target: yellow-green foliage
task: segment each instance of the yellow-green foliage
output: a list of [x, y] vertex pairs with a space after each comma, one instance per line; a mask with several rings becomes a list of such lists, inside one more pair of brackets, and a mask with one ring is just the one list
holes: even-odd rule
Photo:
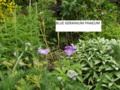
[[5, 0], [0, 0], [0, 22], [2, 22], [10, 20], [10, 21], [13, 20], [13, 16], [15, 4], [14, 0], [10, 1], [12, 2], [8, 2]]

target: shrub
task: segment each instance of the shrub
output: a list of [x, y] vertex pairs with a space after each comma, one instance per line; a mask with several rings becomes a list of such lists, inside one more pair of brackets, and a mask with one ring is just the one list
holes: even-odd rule
[[[67, 73], [69, 70], [73, 70], [77, 73], [76, 80], [73, 80], [74, 82], [74, 84], [78, 82], [82, 84], [83, 86], [81, 87], [87, 87], [88, 89], [89, 90], [116, 90], [120, 89], [120, 83], [119, 85], [120, 76], [119, 78], [120, 65], [118, 56], [120, 55], [120, 51], [115, 49], [116, 45], [119, 47], [120, 43], [120, 40], [111, 39], [111, 40], [106, 39], [102, 38], [99, 38], [95, 39], [90, 39], [85, 41], [81, 40], [78, 41], [80, 42], [76, 44], [77, 49], [75, 55], [74, 53], [72, 57], [67, 57], [60, 61], [57, 62], [60, 62], [56, 65], [55, 70], [56, 70], [55, 73], [56, 76], [59, 76], [63, 78], [62, 82], [62, 84], [64, 88], [66, 84], [69, 85], [70, 81], [68, 80], [71, 80], [71, 84], [72, 83], [72, 79], [70, 78], [68, 78]], [[74, 85], [72, 84], [73, 85], [74, 88]], [[69, 83], [66, 83], [67, 82]]]
[[[64, 0], [62, 1], [63, 3], [61, 7], [62, 9], [61, 15], [62, 13], [62, 18], [66, 20], [101, 20], [105, 23], [102, 24], [107, 24], [109, 20], [110, 23], [111, 21], [116, 21], [117, 17], [118, 17], [117, 14], [118, 11], [116, 6], [113, 4], [108, 1], [110, 0], [95, 1], [97, 0]], [[112, 12], [113, 11], [115, 12]]]
[[99, 90], [109, 89], [111, 90], [115, 89], [119, 89], [119, 85], [118, 80], [119, 78], [118, 73], [120, 69], [119, 63], [116, 63], [119, 61], [115, 59], [117, 58], [115, 58], [110, 55], [114, 53], [114, 56], [116, 52], [113, 48], [114, 45], [119, 45], [120, 43], [120, 41], [118, 40], [110, 40], [102, 38], [97, 38], [99, 39], [92, 39], [85, 41], [80, 40], [78, 44], [77, 45], [78, 49], [77, 54], [80, 55], [80, 59], [76, 58], [78, 59], [77, 62], [79, 62], [82, 67], [82, 70], [83, 82], [85, 82], [89, 85], [92, 85], [92, 89], [93, 88], [96, 90], [98, 90], [98, 87], [102, 89]]
[[114, 4], [109, 2], [109, 0], [98, 0], [100, 1], [96, 0], [62, 0], [63, 2], [62, 7], [61, 5], [62, 10], [61, 11], [62, 19], [67, 20], [101, 20], [102, 22], [102, 32], [98, 33], [77, 33], [77, 34], [75, 33], [69, 34], [69, 38], [73, 37], [74, 36], [78, 36], [76, 37], [80, 38], [78, 37], [86, 39], [85, 38], [85, 37], [90, 38], [95, 38], [99, 36], [99, 37], [103, 37], [111, 39], [112, 38], [120, 38], [119, 33], [118, 35], [119, 31], [119, 27], [117, 18], [119, 17], [119, 12], [118, 7]]

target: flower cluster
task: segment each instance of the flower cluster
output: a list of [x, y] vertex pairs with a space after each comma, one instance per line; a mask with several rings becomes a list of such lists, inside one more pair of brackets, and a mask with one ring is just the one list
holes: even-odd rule
[[78, 75], [78, 73], [73, 70], [69, 70], [68, 69], [67, 76], [73, 80], [76, 80], [76, 78]]
[[10, 2], [8, 2], [5, 0], [0, 0], [0, 22], [4, 22], [4, 19], [6, 21], [11, 20], [9, 21], [13, 20], [13, 15], [14, 11], [15, 3], [14, 1]]

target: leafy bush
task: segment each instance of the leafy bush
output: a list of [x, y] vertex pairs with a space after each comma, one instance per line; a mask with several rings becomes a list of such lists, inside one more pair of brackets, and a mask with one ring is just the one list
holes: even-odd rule
[[81, 38], [84, 39], [94, 38], [101, 37], [102, 38], [103, 37], [107, 39], [117, 39], [115, 40], [120, 39], [120, 33], [119, 35], [120, 31], [120, 27], [118, 23], [114, 24], [113, 23], [109, 23], [108, 27], [107, 25], [103, 26], [103, 29], [105, 26], [106, 30], [102, 29], [102, 32], [95, 32], [97, 33], [91, 32], [90, 33], [84, 32], [81, 36]]
[[[55, 72], [54, 70], [54, 75], [56, 75], [56, 77], [62, 77], [61, 84], [62, 82], [62, 87], [65, 88], [67, 84], [69, 87], [69, 83], [71, 88], [74, 87], [74, 88], [76, 87], [72, 84], [70, 84], [70, 82], [76, 84], [77, 84], [78, 81], [80, 85], [81, 83], [82, 85], [82, 87], [86, 87], [89, 90], [116, 90], [120, 89], [120, 83], [119, 85], [120, 76], [119, 78], [120, 65], [118, 57], [119, 57], [120, 53], [119, 53], [120, 51], [115, 49], [116, 47], [117, 49], [116, 44], [119, 48], [120, 40], [111, 39], [111, 40], [106, 39], [102, 38], [97, 38], [99, 39], [92, 39], [84, 41], [83, 40], [79, 40], [79, 43], [76, 44], [77, 49], [75, 54], [71, 57], [68, 57], [64, 58], [63, 56], [63, 60], [57, 61], [56, 63]], [[72, 70], [76, 72], [77, 74], [76, 79], [69, 78], [67, 75], [67, 72], [70, 70]]]
[[116, 63], [119, 61], [117, 60], [113, 57], [110, 55], [114, 53], [115, 56], [116, 51], [113, 51], [115, 50], [111, 47], [114, 45], [120, 44], [120, 43], [119, 39], [118, 41], [111, 39], [113, 40], [110, 40], [102, 38], [98, 38], [97, 40], [94, 39], [86, 41], [81, 41], [77, 44], [78, 48], [79, 48], [77, 53], [80, 55], [80, 60], [79, 60], [81, 67], [82, 65], [83, 79], [84, 77], [83, 81], [86, 82], [87, 82], [88, 85], [92, 85], [92, 88], [95, 87], [95, 90], [99, 90], [97, 89], [98, 87], [98, 83], [101, 84], [99, 88], [101, 87], [102, 90], [107, 89], [113, 90], [113, 88], [119, 89], [119, 85], [118, 80], [119, 79], [118, 75], [116, 77], [116, 73], [118, 74], [118, 70], [120, 69], [119, 63]]
[[[116, 21], [117, 15], [117, 7], [113, 4], [108, 1], [110, 0], [95, 1], [97, 0], [63, 0], [63, 3], [61, 7], [62, 9], [62, 14], [61, 12], [63, 19], [68, 20], [101, 20], [105, 23], [102, 24], [105, 24], [109, 22], [107, 21], [111, 22]], [[111, 17], [111, 21], [110, 19]], [[113, 11], [115, 12], [112, 12]]]
[[117, 18], [119, 17], [119, 12], [118, 7], [114, 4], [109, 2], [109, 0], [62, 0], [63, 2], [62, 6], [60, 7], [62, 8], [61, 11], [62, 19], [67, 20], [101, 20], [102, 22], [102, 32], [98, 33], [77, 33], [77, 35], [73, 33], [69, 35], [69, 39], [70, 38], [74, 36], [77, 36], [79, 39], [79, 37], [83, 39], [83, 38], [86, 39], [85, 37], [91, 38], [95, 38], [99, 36], [99, 37], [103, 37], [111, 39], [112, 38], [116, 38], [114, 39], [120, 38], [119, 34], [117, 33], [119, 33], [119, 29], [120, 27], [119, 27]]

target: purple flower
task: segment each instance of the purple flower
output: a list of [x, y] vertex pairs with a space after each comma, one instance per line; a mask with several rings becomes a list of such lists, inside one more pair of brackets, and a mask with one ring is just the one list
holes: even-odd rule
[[48, 49], [40, 49], [37, 51], [41, 54], [46, 54], [46, 55], [51, 51]]
[[65, 51], [68, 56], [70, 56], [75, 52], [76, 48], [75, 46], [66, 46], [64, 51]]

